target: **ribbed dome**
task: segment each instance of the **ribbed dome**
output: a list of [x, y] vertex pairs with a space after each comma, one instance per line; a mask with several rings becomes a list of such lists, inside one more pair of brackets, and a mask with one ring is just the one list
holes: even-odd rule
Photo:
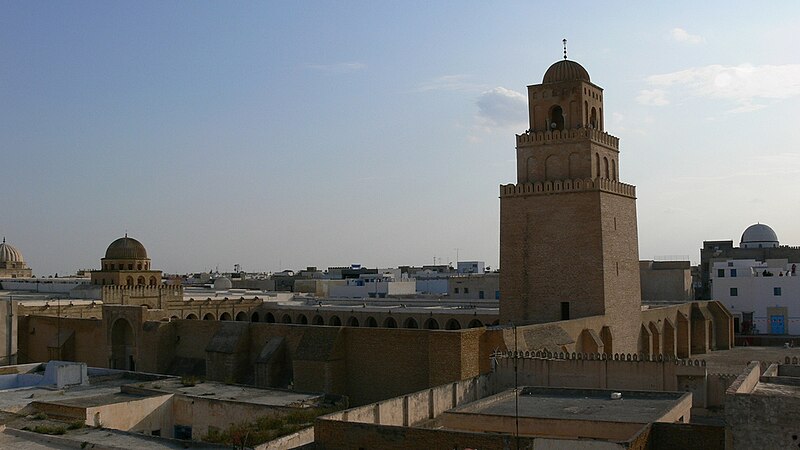
[[126, 236], [118, 239], [111, 243], [107, 249], [105, 256], [106, 259], [147, 259], [147, 253], [145, 248], [138, 240], [131, 238]]
[[0, 263], [12, 262], [16, 262], [20, 263], [24, 262], [22, 254], [19, 250], [7, 243], [6, 242], [4, 237], [3, 240], [0, 244]]
[[590, 77], [587, 70], [577, 62], [569, 60], [561, 60], [551, 65], [545, 73], [543, 79], [542, 83], [548, 83], [579, 80], [590, 81]]
[[757, 223], [748, 227], [744, 232], [741, 238], [740, 247], [748, 248], [777, 247], [779, 244], [778, 237], [772, 228], [764, 224]]

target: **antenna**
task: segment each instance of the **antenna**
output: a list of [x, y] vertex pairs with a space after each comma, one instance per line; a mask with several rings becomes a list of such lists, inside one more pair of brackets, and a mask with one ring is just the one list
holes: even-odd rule
[[563, 45], [563, 49], [564, 57], [563, 55], [564, 60], [567, 60], [567, 39], [563, 39], [562, 41]]

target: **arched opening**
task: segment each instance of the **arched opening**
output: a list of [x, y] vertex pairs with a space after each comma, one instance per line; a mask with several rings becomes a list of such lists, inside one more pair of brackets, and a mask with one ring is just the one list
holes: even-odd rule
[[228, 321], [232, 320], [232, 318], [231, 314], [227, 312], [223, 312], [220, 316], [220, 320], [223, 321]]
[[664, 319], [663, 338], [663, 348], [662, 353], [669, 356], [674, 357], [675, 355], [675, 329], [672, 323], [669, 319]]
[[611, 159], [611, 179], [615, 181], [617, 180], [617, 174], [616, 163], [614, 159]]
[[609, 326], [604, 326], [601, 330], [600, 336], [603, 343], [603, 348], [606, 355], [613, 355], [613, 339], [611, 330]]
[[178, 318], [180, 317], [173, 315], [171, 316], [170, 317], [170, 321], [176, 320], [180, 319]]
[[690, 343], [691, 343], [688, 319], [684, 314], [678, 312], [676, 324], [676, 355], [680, 358], [686, 358], [690, 357]]
[[651, 354], [652, 350], [652, 338], [651, 334], [646, 326], [643, 323], [640, 328], [639, 338], [637, 348], [638, 348], [638, 352], [647, 355]]
[[593, 335], [592, 331], [588, 329], [583, 329], [578, 339], [577, 351], [583, 353], [598, 353], [599, 351], [598, 340], [596, 339], [596, 335]]
[[126, 282], [127, 286], [134, 286], [134, 281], [133, 277], [129, 276], [126, 278]]
[[359, 326], [359, 322], [357, 318], [355, 316], [351, 316], [347, 321], [347, 326], [353, 327], [357, 327]]
[[268, 323], [275, 323], [275, 321], [276, 321], [274, 316], [271, 312], [267, 312], [265, 316], [264, 321]]
[[588, 103], [586, 100], [584, 103], [584, 126], [586, 126], [589, 122], [589, 110]]
[[383, 327], [386, 328], [398, 328], [396, 320], [392, 317], [388, 317], [384, 320]]
[[425, 321], [424, 326], [425, 329], [433, 330], [437, 330], [439, 329], [439, 325], [438, 321], [433, 318], [430, 318]]
[[291, 324], [292, 322], [291, 316], [288, 314], [284, 314], [281, 319], [281, 323], [286, 324]]
[[128, 370], [135, 371], [135, 363], [133, 355], [134, 343], [134, 335], [132, 326], [126, 319], [118, 318], [112, 326], [112, 344], [111, 369]]
[[308, 324], [308, 320], [306, 316], [303, 314], [299, 314], [297, 317], [296, 323], [301, 324]]
[[403, 326], [404, 328], [415, 329], [419, 328], [417, 321], [412, 317], [408, 317], [404, 322]]
[[188, 320], [198, 320], [198, 316], [192, 313], [191, 313], [186, 316], [187, 321]]
[[375, 318], [370, 316], [367, 319], [365, 322], [365, 326], [368, 327], [376, 327], [378, 326], [377, 322]]
[[484, 326], [482, 322], [478, 319], [474, 319], [469, 322], [468, 328], [479, 328]]
[[445, 328], [448, 330], [457, 330], [461, 329], [460, 323], [455, 319], [450, 318], [446, 323]]
[[137, 280], [137, 285], [142, 286], [146, 284], [144, 276], [139, 276]]
[[153, 276], [151, 276], [149, 282], [149, 283], [151, 286], [155, 286], [157, 283], [157, 281], [155, 277]]
[[247, 321], [247, 315], [244, 311], [240, 311], [242, 312], [237, 313], [235, 320], [238, 321]]
[[342, 323], [340, 318], [339, 317], [334, 315], [335, 316], [330, 317], [329, 320], [329, 325], [334, 326], [341, 326]]
[[252, 313], [251, 318], [251, 322], [258, 322], [260, 321], [260, 317], [258, 312], [256, 311]]
[[591, 107], [591, 113], [589, 123], [592, 129], [593, 128], [597, 128], [597, 112], [595, 107]]
[[655, 323], [651, 321], [648, 325], [649, 330], [652, 336], [652, 354], [657, 355], [661, 353], [661, 333], [658, 327]]
[[609, 177], [609, 164], [608, 159], [607, 157], [603, 157], [604, 169], [604, 178], [608, 179]]
[[555, 105], [550, 109], [549, 120], [549, 126], [550, 130], [563, 130], [565, 127], [565, 122], [563, 109], [559, 105]]
[[596, 164], [595, 178], [600, 178], [601, 174], [600, 162], [600, 158], [599, 153], [596, 153], [595, 156], [595, 166]]
[[206, 313], [203, 318], [203, 320], [215, 320], [215, 318], [214, 314], [210, 313]]
[[324, 325], [324, 319], [319, 315], [315, 315], [312, 320], [312, 324], [317, 326]]
[[142, 270], [142, 265], [143, 264], [139, 263], [137, 265], [137, 270]]

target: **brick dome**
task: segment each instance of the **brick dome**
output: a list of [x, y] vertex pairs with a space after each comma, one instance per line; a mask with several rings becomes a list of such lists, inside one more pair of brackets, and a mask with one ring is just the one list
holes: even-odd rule
[[107, 249], [105, 256], [106, 259], [147, 259], [147, 253], [145, 248], [138, 240], [131, 238], [127, 236], [118, 239], [111, 243]]
[[580, 80], [586, 81], [590, 81], [590, 77], [587, 70], [577, 62], [569, 60], [561, 60], [551, 65], [545, 73], [543, 79], [542, 83], [552, 83], [556, 82]]

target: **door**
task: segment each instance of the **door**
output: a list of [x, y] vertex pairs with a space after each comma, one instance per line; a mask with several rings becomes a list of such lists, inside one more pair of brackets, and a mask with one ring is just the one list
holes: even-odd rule
[[770, 322], [771, 334], [785, 334], [784, 321], [784, 315], [770, 315]]

